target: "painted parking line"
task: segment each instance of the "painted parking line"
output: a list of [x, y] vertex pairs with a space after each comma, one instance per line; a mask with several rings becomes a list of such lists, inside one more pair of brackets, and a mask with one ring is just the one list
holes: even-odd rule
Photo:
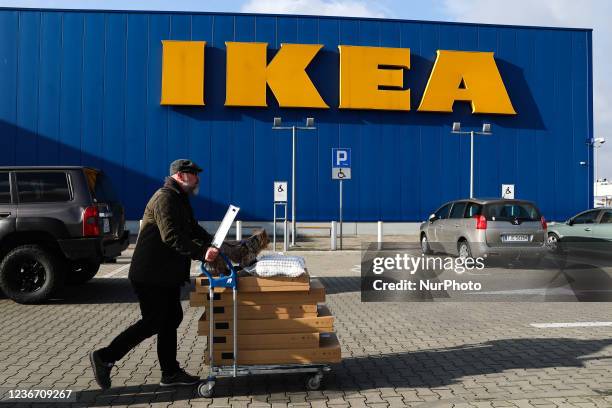
[[115, 276], [120, 273], [124, 271], [130, 267], [131, 263], [129, 263], [127, 264], [122, 266], [116, 269], [115, 269], [108, 273], [99, 277], [103, 278], [109, 278]]
[[531, 323], [530, 326], [538, 328], [562, 328], [583, 327], [605, 327], [612, 326], [612, 322], [563, 322], [561, 323]]
[[[126, 270], [130, 267], [131, 263], [128, 263], [103, 275], [99, 275], [98, 278], [110, 278], [115, 276]], [[200, 276], [200, 271], [199, 266], [195, 267], [192, 267], [190, 272], [190, 276], [193, 277]]]

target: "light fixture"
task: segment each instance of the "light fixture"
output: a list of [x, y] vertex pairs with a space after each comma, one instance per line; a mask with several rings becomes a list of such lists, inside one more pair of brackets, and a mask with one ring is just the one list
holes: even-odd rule
[[452, 127], [452, 133], [457, 134], [463, 134], [470, 135], [470, 198], [474, 198], [474, 135], [485, 135], [487, 136], [492, 135], [490, 123], [482, 123], [482, 131], [476, 131], [472, 130], [468, 131], [461, 131], [461, 126], [460, 122], [453, 122]]
[[306, 126], [298, 126], [294, 125], [290, 126], [282, 126], [282, 121], [281, 117], [273, 117], [273, 130], [292, 130], [292, 147], [291, 162], [292, 162], [291, 177], [291, 246], [295, 246], [295, 242], [297, 233], [296, 218], [296, 160], [297, 130], [315, 130], [316, 128], [314, 125], [315, 121], [313, 117], [306, 118]]

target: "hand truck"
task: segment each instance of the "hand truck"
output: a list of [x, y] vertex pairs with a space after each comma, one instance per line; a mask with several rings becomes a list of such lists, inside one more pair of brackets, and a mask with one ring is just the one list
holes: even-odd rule
[[[316, 390], [320, 388], [324, 373], [332, 370], [328, 364], [290, 364], [268, 365], [237, 365], [238, 354], [237, 339], [238, 306], [237, 297], [238, 275], [232, 263], [225, 254], [219, 253], [230, 270], [229, 276], [223, 275], [214, 278], [206, 268], [203, 262], [200, 268], [202, 273], [209, 281], [209, 312], [208, 316], [209, 322], [208, 345], [209, 359], [209, 374], [206, 382], [198, 384], [198, 396], [212, 398], [217, 377], [237, 377], [250, 375], [269, 374], [304, 373], [311, 374], [308, 378], [305, 385], [308, 390]], [[214, 291], [216, 287], [232, 289], [233, 303], [233, 366], [214, 366], [214, 320], [213, 307]]]

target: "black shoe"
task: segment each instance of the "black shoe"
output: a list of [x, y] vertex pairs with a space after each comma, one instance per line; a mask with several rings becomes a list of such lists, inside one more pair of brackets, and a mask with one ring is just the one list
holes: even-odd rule
[[162, 375], [162, 380], [161, 378], [160, 386], [166, 386], [189, 385], [194, 385], [199, 383], [201, 379], [197, 376], [193, 376], [187, 373], [182, 369], [178, 369], [180, 370], [171, 375]]
[[111, 387], [111, 382], [110, 375], [112, 368], [114, 364], [104, 362], [99, 356], [99, 352], [100, 351], [96, 350], [89, 353], [89, 355], [91, 364], [97, 384], [104, 390]]

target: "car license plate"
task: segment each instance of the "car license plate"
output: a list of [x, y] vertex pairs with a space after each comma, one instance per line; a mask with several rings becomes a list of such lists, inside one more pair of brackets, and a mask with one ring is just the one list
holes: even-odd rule
[[103, 232], [105, 233], [109, 233], [110, 231], [110, 222], [108, 218], [104, 218], [103, 221]]
[[507, 242], [528, 242], [529, 240], [529, 236], [527, 235], [503, 235], [502, 237], [502, 241]]

